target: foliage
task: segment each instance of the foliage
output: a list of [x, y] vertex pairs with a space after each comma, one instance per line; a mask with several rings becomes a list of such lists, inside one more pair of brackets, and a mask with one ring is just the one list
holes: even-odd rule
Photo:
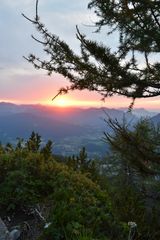
[[159, 192], [160, 187], [159, 182], [159, 170], [160, 170], [158, 161], [159, 155], [159, 141], [160, 139], [159, 128], [154, 126], [147, 120], [142, 120], [139, 122], [132, 128], [128, 126], [117, 122], [110, 119], [108, 122], [114, 132], [114, 134], [105, 133], [105, 140], [110, 143], [111, 150], [110, 155], [106, 161], [106, 165], [104, 165], [103, 174], [105, 174], [110, 181], [108, 187], [108, 191], [112, 205], [112, 212], [117, 218], [117, 220], [124, 222], [128, 222], [132, 221], [137, 223], [138, 228], [138, 239], [159, 239], [160, 235], [159, 226], [160, 206], [159, 201], [160, 197]]
[[110, 144], [112, 151], [119, 155], [127, 163], [132, 166], [136, 169], [147, 174], [159, 174], [160, 153], [160, 130], [158, 126], [157, 127], [152, 124], [146, 118], [140, 121], [132, 128], [126, 124], [121, 125], [118, 121], [109, 119], [108, 123], [111, 128], [114, 132], [114, 135], [111, 136], [109, 133], [105, 133], [105, 139]]
[[[110, 125], [114, 131], [114, 135], [105, 134], [106, 140], [110, 142], [111, 151], [106, 160], [97, 166], [92, 164], [92, 161], [88, 159], [85, 148], [81, 149], [79, 155], [70, 157], [64, 157], [62, 162], [56, 161], [56, 157], [52, 155], [52, 142], [48, 141], [45, 146], [36, 148], [31, 148], [30, 140], [33, 146], [36, 146], [37, 138], [30, 137], [26, 142], [22, 139], [18, 139], [17, 145], [15, 147], [10, 144], [5, 146], [1, 145], [0, 158], [0, 167], [1, 171], [0, 182], [0, 206], [9, 210], [16, 211], [16, 209], [25, 209], [33, 207], [37, 204], [43, 204], [48, 206], [47, 222], [52, 223], [42, 234], [41, 239], [51, 239], [60, 240], [64, 239], [81, 240], [125, 239], [129, 230], [126, 222], [135, 221], [138, 227], [137, 239], [159, 239], [160, 235], [159, 228], [160, 215], [159, 194], [159, 183], [155, 177], [159, 168], [156, 162], [151, 161], [146, 163], [139, 153], [139, 149], [147, 156], [159, 156], [159, 129], [153, 126], [146, 120], [141, 121], [131, 129], [126, 125], [121, 125], [115, 121], [109, 120]], [[41, 142], [41, 137], [35, 133], [30, 136], [39, 136], [39, 142]], [[137, 162], [140, 161], [140, 166]], [[143, 169], [141, 166], [143, 162]]]
[[[99, 20], [94, 24], [99, 35], [102, 27], [109, 27], [108, 35], [119, 31], [119, 44], [116, 51], [114, 51], [104, 44], [89, 39], [77, 29], [77, 37], [80, 42], [81, 55], [77, 55], [70, 47], [70, 46], [54, 34], [51, 34], [40, 20], [38, 13], [38, 0], [37, 1], [36, 16], [33, 20], [23, 15], [26, 18], [33, 23], [42, 36], [42, 41], [32, 36], [34, 40], [41, 44], [45, 53], [48, 55], [46, 60], [41, 59], [32, 54], [26, 59], [33, 64], [36, 69], [45, 69], [50, 76], [54, 72], [58, 72], [68, 79], [72, 83], [69, 87], [60, 89], [59, 94], [68, 92], [68, 90], [80, 90], [87, 89], [91, 91], [96, 91], [102, 94], [104, 98], [117, 94], [133, 98], [152, 97], [160, 95], [160, 64], [158, 59], [158, 55], [155, 54], [153, 59], [151, 53], [160, 53], [160, 45], [159, 41], [160, 35], [160, 18], [159, 20], [160, 10], [159, 6], [160, 1], [144, 0], [124, 0], [94, 0], [90, 1], [88, 7], [95, 10]], [[143, 64], [140, 61], [142, 58]]]
[[48, 140], [48, 141], [44, 147], [42, 148], [40, 152], [42, 153], [45, 159], [48, 159], [52, 154], [52, 144], [53, 144], [51, 140]]
[[[63, 158], [63, 162], [56, 161], [56, 157], [53, 157], [51, 148], [52, 142], [48, 141], [45, 146], [36, 148], [30, 148], [30, 141], [34, 147], [37, 142], [37, 138], [30, 138], [26, 142], [22, 139], [18, 139], [17, 145], [15, 147], [10, 144], [5, 146], [1, 145], [0, 158], [0, 167], [1, 171], [0, 182], [0, 206], [9, 210], [16, 211], [16, 209], [29, 209], [37, 204], [43, 204], [48, 206], [47, 222], [52, 223], [44, 231], [40, 239], [71, 240], [91, 240], [115, 239], [119, 240], [126, 239], [129, 232], [127, 222], [135, 221], [138, 227], [135, 239], [146, 240], [151, 239], [159, 239], [160, 235], [159, 226], [160, 219], [159, 190], [159, 184], [157, 170], [159, 174], [159, 168], [157, 162], [150, 161], [146, 162], [139, 153], [139, 148], [148, 158], [154, 154], [155, 158], [159, 156], [159, 129], [151, 125], [146, 119], [139, 122], [132, 129], [125, 125], [121, 125], [115, 121], [110, 120], [109, 123], [114, 131], [114, 135], [105, 134], [106, 140], [110, 142], [111, 151], [106, 160], [99, 164], [100, 168], [92, 167], [91, 160], [88, 160], [85, 148], [81, 149], [79, 155], [69, 158]], [[35, 133], [30, 136], [39, 136], [39, 142], [41, 142], [41, 137]], [[141, 166], [143, 162], [143, 169]]]
[[[3, 150], [0, 156], [0, 167], [1, 171], [0, 182], [0, 204], [1, 208], [5, 208], [11, 211], [15, 211], [18, 209], [29, 209], [39, 204], [49, 205], [47, 222], [51, 222], [51, 225], [46, 229], [40, 239], [51, 239], [60, 240], [64, 239], [89, 238], [89, 233], [97, 240], [106, 237], [113, 240], [118, 234], [122, 238], [125, 234], [123, 225], [117, 223], [112, 213], [109, 198], [106, 190], [102, 190], [99, 184], [93, 181], [87, 177], [87, 174], [74, 170], [65, 164], [57, 162], [50, 152], [51, 142], [48, 142], [42, 149], [37, 142], [37, 136], [41, 143], [41, 138], [37, 133], [33, 133], [27, 142], [22, 141], [18, 139], [17, 146], [12, 147], [12, 151], [8, 151], [4, 145]], [[84, 151], [82, 151], [80, 157], [85, 156]], [[84, 236], [84, 228], [88, 235]], [[34, 146], [33, 148], [29, 146]]]
[[99, 160], [93, 159], [89, 159], [87, 154], [86, 149], [87, 148], [83, 147], [82, 148], [77, 156], [73, 155], [68, 157], [65, 157], [62, 161], [75, 171], [82, 172], [80, 173], [85, 173], [87, 176], [88, 177], [95, 181], [98, 179], [99, 175]]
[[[69, 171], [64, 172], [66, 173], [60, 173], [60, 176], [57, 177], [56, 184], [54, 187], [53, 202], [54, 204], [53, 213], [50, 220], [52, 222], [52, 226], [47, 230], [45, 235], [47, 239], [51, 239], [48, 237], [54, 235], [55, 239], [61, 239], [59, 233], [65, 235], [66, 239], [70, 239], [72, 237], [73, 239], [79, 235], [85, 226], [88, 231], [93, 232], [93, 236], [112, 236], [113, 238], [116, 236], [118, 229], [114, 223], [114, 219], [110, 210], [110, 204], [106, 192], [100, 191], [99, 187], [90, 180], [85, 177], [79, 173], [73, 174]], [[57, 233], [57, 236], [54, 234]]]
[[41, 136], [36, 133], [33, 131], [31, 134], [30, 138], [29, 139], [26, 144], [29, 151], [36, 152], [39, 150], [41, 142]]

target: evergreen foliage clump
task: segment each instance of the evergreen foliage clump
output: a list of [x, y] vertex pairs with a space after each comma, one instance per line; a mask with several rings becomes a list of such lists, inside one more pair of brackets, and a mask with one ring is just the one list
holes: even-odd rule
[[159, 126], [152, 125], [149, 120], [145, 119], [140, 120], [139, 122], [132, 127], [126, 124], [121, 124], [116, 120], [111, 120], [111, 119], [107, 122], [115, 134], [111, 135], [109, 133], [105, 133], [105, 140], [110, 144], [112, 152], [114, 153], [122, 159], [128, 164], [134, 168], [141, 173], [150, 175], [154, 175], [159, 174], [160, 166], [159, 167], [160, 161], [160, 130]]
[[110, 182], [108, 185], [108, 192], [112, 206], [112, 212], [117, 218], [117, 220], [124, 222], [128, 222], [132, 221], [137, 223], [138, 229], [138, 236], [133, 239], [153, 240], [160, 238], [159, 224], [160, 220], [160, 203], [159, 205], [160, 196], [159, 192], [160, 186], [159, 182], [160, 170], [160, 130], [158, 126], [154, 126], [149, 120], [145, 119], [141, 120], [132, 127], [126, 124], [121, 124], [114, 120], [109, 119], [108, 124], [112, 128], [113, 132], [112, 134], [106, 133], [104, 139], [110, 146], [110, 152], [103, 164], [103, 175], [105, 175]]

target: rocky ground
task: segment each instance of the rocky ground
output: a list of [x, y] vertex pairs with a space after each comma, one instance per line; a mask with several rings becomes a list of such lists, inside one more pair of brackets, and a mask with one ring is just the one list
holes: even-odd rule
[[36, 207], [35, 209], [19, 210], [7, 212], [3, 209], [0, 210], [0, 240], [35, 240], [39, 238], [42, 233], [44, 228], [46, 224], [45, 218], [43, 216], [40, 211], [38, 211]]

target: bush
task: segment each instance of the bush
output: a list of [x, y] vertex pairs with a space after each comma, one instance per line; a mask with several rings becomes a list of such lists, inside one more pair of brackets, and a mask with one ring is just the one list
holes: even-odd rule
[[52, 156], [46, 159], [44, 154], [40, 151], [36, 152], [30, 151], [25, 148], [20, 150], [14, 150], [9, 153], [3, 153], [0, 157], [0, 164], [2, 172], [6, 173], [1, 175], [0, 188], [0, 205], [9, 209], [25, 208], [33, 206], [37, 204], [44, 204], [49, 203], [49, 215], [47, 221], [51, 222], [51, 225], [43, 232], [41, 239], [53, 240], [74, 239], [82, 238], [81, 234], [84, 229], [93, 236], [93, 239], [102, 239], [104, 236], [114, 240], [118, 234], [120, 240], [123, 235], [123, 227], [115, 221], [110, 208], [111, 205], [106, 191], [102, 191], [99, 185], [80, 172], [74, 171], [73, 169], [62, 163], [56, 162]]

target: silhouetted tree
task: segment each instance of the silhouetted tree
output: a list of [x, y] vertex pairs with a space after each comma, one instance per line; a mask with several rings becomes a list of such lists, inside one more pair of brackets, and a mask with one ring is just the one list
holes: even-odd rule
[[[76, 54], [70, 47], [70, 46], [54, 34], [51, 34], [40, 20], [38, 13], [38, 0], [37, 0], [36, 9], [36, 14], [35, 19], [29, 19], [24, 15], [27, 19], [33, 23], [42, 36], [42, 40], [37, 39], [33, 36], [34, 39], [42, 45], [44, 51], [47, 55], [47, 60], [40, 59], [31, 53], [26, 59], [33, 64], [36, 69], [46, 69], [50, 76], [53, 72], [58, 72], [68, 79], [72, 84], [66, 88], [60, 89], [59, 94], [68, 92], [68, 90], [81, 90], [86, 89], [99, 92], [105, 98], [116, 94], [125, 96], [133, 99], [160, 96], [160, 64], [158, 54], [160, 51], [160, 1], [144, 0], [91, 0], [88, 6], [89, 9], [94, 9], [98, 17], [98, 21], [94, 24], [99, 35], [103, 26], [108, 30], [108, 34], [119, 33], [119, 43], [116, 50], [111, 50], [104, 42], [103, 44], [89, 39], [77, 29], [77, 37], [80, 42], [81, 55]], [[154, 58], [152, 57], [154, 53]]]

